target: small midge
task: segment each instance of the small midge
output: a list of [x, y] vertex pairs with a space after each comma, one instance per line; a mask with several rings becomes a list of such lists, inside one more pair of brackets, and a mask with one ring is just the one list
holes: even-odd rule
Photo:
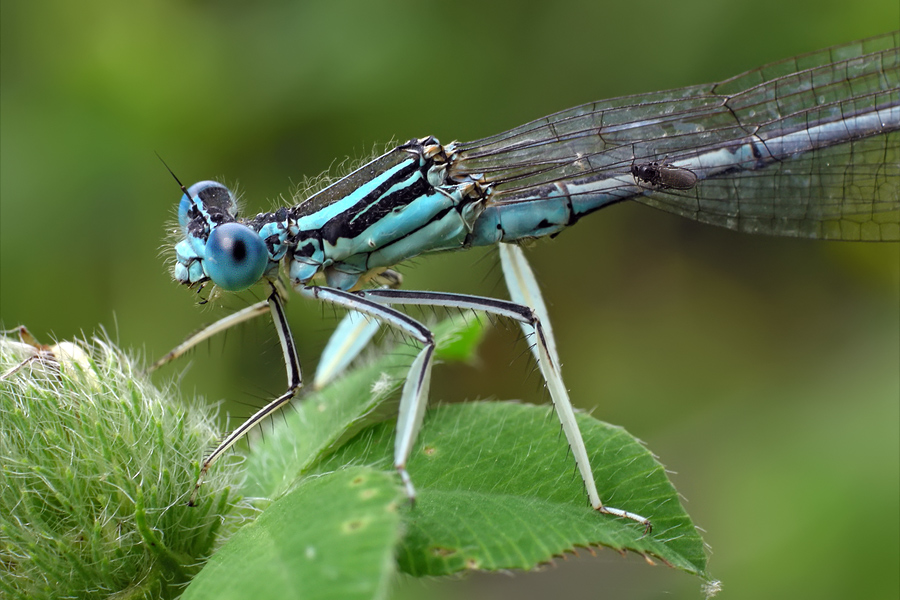
[[698, 180], [697, 175], [691, 170], [663, 163], [651, 162], [649, 163], [636, 163], [631, 166], [631, 173], [636, 181], [646, 183], [659, 188], [685, 190], [693, 188]]

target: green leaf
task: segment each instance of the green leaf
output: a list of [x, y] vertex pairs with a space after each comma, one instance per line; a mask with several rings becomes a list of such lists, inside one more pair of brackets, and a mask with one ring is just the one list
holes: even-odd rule
[[182, 600], [214, 598], [218, 600], [257, 598], [344, 600], [384, 598], [395, 569], [394, 549], [400, 536], [400, 516], [398, 512], [399, 488], [390, 474], [364, 467], [351, 467], [307, 479], [267, 508], [256, 521], [244, 527], [215, 554], [186, 590]]
[[435, 356], [436, 360], [447, 362], [463, 362], [471, 360], [475, 355], [478, 347], [485, 335], [485, 326], [482, 315], [466, 311], [453, 320], [452, 330], [441, 335]]
[[[578, 417], [604, 503], [650, 517], [654, 530], [648, 535], [635, 523], [597, 513], [590, 508], [564, 437], [550, 408], [506, 402], [478, 402], [431, 409], [407, 467], [419, 494], [414, 508], [403, 502], [404, 537], [397, 550], [398, 568], [414, 575], [445, 575], [465, 570], [532, 569], [568, 551], [599, 545], [656, 558], [676, 568], [706, 578], [706, 558], [702, 540], [684, 510], [663, 468], [643, 445], [621, 429], [584, 415]], [[392, 402], [415, 352], [404, 346], [370, 366], [356, 370], [319, 393], [307, 396], [281, 426], [254, 447], [247, 460], [248, 481], [241, 491], [248, 496], [276, 498], [311, 473], [328, 473], [354, 465], [367, 465], [393, 473], [392, 462], [395, 423]], [[437, 326], [439, 344], [456, 343], [473, 327], [460, 318]]]
[[[604, 501], [614, 507], [636, 512], [652, 519], [653, 531], [648, 535], [634, 522], [595, 513], [587, 504], [583, 486], [555, 420], [548, 408], [507, 402], [476, 402], [446, 406], [430, 411], [407, 469], [419, 494], [414, 507], [405, 512], [406, 534], [398, 554], [399, 568], [413, 575], [444, 575], [467, 569], [531, 569], [575, 548], [599, 545], [655, 557], [673, 567], [705, 577], [706, 560], [702, 540], [683, 508], [662, 467], [645, 447], [622, 429], [581, 414], [578, 419]], [[327, 461], [323, 469], [346, 463], [391, 465], [394, 423], [390, 422], [368, 428]]]

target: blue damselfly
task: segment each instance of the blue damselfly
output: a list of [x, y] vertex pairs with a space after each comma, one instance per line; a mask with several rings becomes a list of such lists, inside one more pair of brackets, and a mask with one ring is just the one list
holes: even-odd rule
[[[632, 200], [694, 220], [744, 232], [802, 238], [859, 241], [897, 241], [900, 237], [900, 31], [777, 62], [722, 82], [585, 104], [475, 142], [443, 144], [429, 135], [398, 146], [295, 205], [240, 220], [233, 194], [219, 182], [203, 181], [185, 189], [177, 213], [183, 238], [176, 244], [175, 280], [190, 287], [212, 284], [227, 291], [240, 291], [262, 281], [270, 287], [268, 299], [234, 314], [198, 333], [157, 363], [161, 365], [216, 332], [269, 311], [275, 321], [288, 373], [288, 389], [226, 437], [203, 463], [201, 473], [257, 423], [289, 402], [301, 385], [301, 369], [283, 307], [285, 295], [282, 277], [300, 294], [362, 314], [398, 329], [422, 344], [401, 394], [394, 462], [411, 499], [415, 493], [405, 466], [425, 412], [435, 343], [428, 328], [391, 305], [423, 305], [473, 309], [519, 321], [530, 341], [594, 509], [649, 525], [650, 518], [602, 504], [561, 374], [552, 334], [537, 284], [516, 242], [556, 234], [598, 209]], [[394, 266], [420, 254], [498, 244], [512, 301], [448, 293], [402, 290]], [[372, 331], [357, 334], [363, 342], [328, 361], [342, 365], [368, 340]]]

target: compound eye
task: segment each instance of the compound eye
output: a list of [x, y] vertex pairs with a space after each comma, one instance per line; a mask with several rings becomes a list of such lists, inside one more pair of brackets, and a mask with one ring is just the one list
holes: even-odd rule
[[249, 288], [260, 279], [268, 266], [269, 256], [265, 244], [256, 232], [244, 225], [232, 222], [220, 225], [211, 232], [207, 242], [203, 266], [207, 276], [218, 286], [229, 291], [239, 291]]
[[230, 208], [235, 206], [235, 200], [230, 190], [220, 183], [207, 180], [192, 184], [188, 189], [188, 194], [183, 194], [180, 200], [178, 210], [178, 222], [184, 228], [193, 219], [189, 214], [190, 209], [196, 204], [201, 204], [205, 206], [218, 206]]

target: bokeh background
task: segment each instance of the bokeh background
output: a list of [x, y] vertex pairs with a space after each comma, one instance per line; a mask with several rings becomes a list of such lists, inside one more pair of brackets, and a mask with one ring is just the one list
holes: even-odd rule
[[[476, 139], [590, 100], [724, 79], [764, 63], [900, 27], [897, 0], [795, 2], [791, 0], [647, 2], [510, 1], [394, 2], [2, 1], [0, 72], [0, 322], [5, 328], [24, 323], [42, 339], [68, 338], [105, 328], [123, 347], [157, 358], [199, 326], [254, 299], [228, 298], [217, 308], [198, 309], [191, 291], [175, 286], [166, 270], [165, 227], [180, 193], [154, 153], [158, 152], [185, 183], [214, 177], [239, 186], [249, 212], [269, 210], [303, 180], [347, 158], [367, 157], [374, 145], [433, 133], [443, 141]], [[549, 302], [571, 396], [578, 405], [642, 438], [666, 465], [712, 549], [710, 572], [725, 582], [722, 598], [898, 598], [900, 554], [900, 315], [900, 252], [898, 246], [809, 242], [746, 236], [714, 229], [638, 206], [621, 206], [596, 214], [554, 240], [528, 250]], [[561, 559], [538, 574], [480, 574], [447, 582], [402, 581], [397, 597], [538, 598], [698, 598], [698, 582], [687, 575], [604, 550]], [[223, 409], [241, 416], [281, 389], [283, 374], [271, 326], [263, 322], [246, 326], [194, 354], [179, 386], [184, 396], [237, 401]], [[437, 402], [489, 397], [545, 401], [513, 327], [488, 334], [477, 364], [438, 367], [432, 396]], [[473, 251], [420, 259], [403, 270], [406, 287], [504, 295], [494, 253]], [[310, 372], [335, 320], [331, 312], [299, 298], [289, 308], [304, 363]], [[188, 361], [157, 375], [161, 381], [181, 374]]]

